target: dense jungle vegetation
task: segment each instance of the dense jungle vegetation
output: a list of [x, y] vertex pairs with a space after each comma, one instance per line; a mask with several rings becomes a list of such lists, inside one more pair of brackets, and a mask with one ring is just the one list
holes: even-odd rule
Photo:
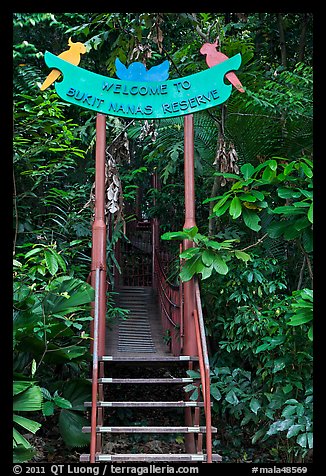
[[[89, 344], [90, 303], [93, 299], [93, 289], [86, 281], [90, 268], [94, 167], [95, 113], [62, 102], [52, 86], [42, 92], [39, 88], [49, 72], [43, 57], [46, 50], [58, 55], [67, 48], [68, 37], [86, 44], [87, 54], [83, 55], [80, 67], [114, 78], [116, 57], [126, 64], [140, 60], [149, 68], [167, 59], [170, 63], [170, 80], [207, 69], [204, 56], [199, 53], [201, 44], [219, 39], [219, 49], [229, 57], [241, 52], [242, 64], [237, 74], [245, 89], [244, 94], [234, 90], [224, 105], [195, 114], [196, 227], [184, 233], [183, 118], [154, 121], [136, 121], [107, 117], [107, 151], [114, 157], [121, 180], [125, 210], [114, 214], [108, 209], [108, 223], [113, 231], [107, 244], [109, 276], [114, 262], [113, 247], [118, 238], [124, 239], [122, 223], [131, 219], [130, 212], [141, 202], [142, 218], [158, 217], [166, 247], [176, 251], [177, 240], [187, 235], [195, 241], [196, 247], [185, 253], [186, 265], [176, 272], [175, 279], [189, 280], [195, 273], [199, 276], [210, 352], [213, 411], [213, 424], [219, 428], [213, 440], [214, 450], [222, 454], [225, 462], [304, 462], [312, 460], [313, 442], [312, 331], [313, 279], [313, 176], [312, 13], [15, 13], [13, 17], [14, 93], [13, 239], [14, 421], [14, 462], [31, 461], [35, 454], [34, 435], [44, 435], [48, 425], [57, 426], [68, 451], [88, 445], [89, 435], [80, 432], [85, 420], [82, 403], [90, 399], [89, 367], [90, 363]], [[152, 188], [150, 177], [155, 170], [160, 175], [161, 189], [159, 193]], [[109, 300], [108, 320], [121, 313]]]

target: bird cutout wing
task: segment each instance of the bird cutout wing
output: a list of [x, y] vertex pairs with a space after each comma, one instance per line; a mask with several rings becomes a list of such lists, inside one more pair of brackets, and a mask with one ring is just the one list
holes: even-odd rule
[[139, 62], [133, 62], [127, 68], [117, 57], [115, 61], [116, 71], [116, 76], [120, 79], [124, 80], [147, 81], [163, 81], [168, 78], [169, 74], [168, 73], [169, 67], [170, 65], [168, 60], [166, 60], [162, 63], [147, 70], [144, 64]]
[[145, 76], [146, 78], [146, 68], [144, 64], [139, 62], [133, 62], [127, 68], [117, 57], [115, 61], [116, 69], [116, 74], [119, 79], [124, 80], [146, 81]]
[[48, 88], [51, 84], [57, 80], [61, 74], [62, 73], [58, 70], [57, 69], [53, 69], [49, 74], [43, 83], [40, 88], [41, 91], [43, 91]]
[[240, 92], [245, 92], [241, 83], [237, 77], [235, 73], [231, 72], [230, 72], [225, 75], [226, 77], [235, 88]]
[[116, 58], [115, 62], [116, 70], [116, 76], [120, 79], [128, 79], [128, 68], [118, 59], [120, 58]]
[[169, 76], [169, 70], [170, 64], [168, 60], [164, 60], [161, 64], [152, 67], [147, 71], [146, 80], [149, 81], [162, 81], [166, 80]]

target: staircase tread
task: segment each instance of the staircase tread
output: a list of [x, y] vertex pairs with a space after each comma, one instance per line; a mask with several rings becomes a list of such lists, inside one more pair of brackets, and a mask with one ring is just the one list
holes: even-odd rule
[[[95, 431], [103, 433], [105, 432], [110, 433], [199, 433], [206, 432], [206, 426], [138, 426], [97, 426]], [[84, 426], [81, 430], [85, 433], [91, 432], [91, 426]], [[217, 428], [215, 427], [211, 427], [212, 433], [217, 433]]]
[[[205, 402], [189, 401], [130, 401], [98, 401], [97, 405], [101, 407], [157, 407], [161, 408], [166, 407], [203, 407]], [[92, 402], [84, 402], [84, 407], [92, 407]], [[213, 405], [213, 403], [210, 404]]]
[[164, 384], [167, 383], [191, 383], [195, 380], [192, 378], [185, 377], [183, 378], [99, 378], [98, 381], [100, 383], [131, 383], [129, 384], [138, 383], [145, 383], [143, 384], [150, 383]]
[[[133, 462], [140, 461], [188, 461], [199, 462], [207, 460], [207, 455], [205, 454], [182, 453], [176, 454], [159, 454], [151, 453], [143, 454], [145, 453], [123, 454], [112, 454], [110, 455], [102, 453], [98, 453], [96, 456], [96, 461], [135, 461]], [[89, 461], [90, 455], [88, 454], [81, 454], [80, 461]], [[212, 454], [212, 461], [221, 461], [222, 457], [218, 454]]]
[[154, 362], [158, 361], [167, 362], [171, 361], [172, 362], [194, 361], [198, 361], [198, 357], [185, 355], [186, 356], [169, 356], [171, 355], [164, 356], [160, 355], [150, 356], [129, 357], [125, 356], [116, 356], [106, 355], [104, 356], [100, 356], [99, 359], [101, 361], [137, 361], [141, 362], [143, 361]]

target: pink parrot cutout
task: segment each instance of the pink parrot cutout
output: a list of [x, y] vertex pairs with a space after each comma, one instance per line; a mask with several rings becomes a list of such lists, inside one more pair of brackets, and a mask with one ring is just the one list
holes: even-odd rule
[[[206, 62], [209, 68], [210, 68], [230, 58], [226, 55], [217, 50], [218, 44], [218, 39], [213, 43], [206, 43], [201, 47], [200, 52], [201, 54], [206, 55]], [[245, 92], [241, 83], [234, 72], [230, 72], [226, 74], [226, 78], [233, 84], [239, 92]]]

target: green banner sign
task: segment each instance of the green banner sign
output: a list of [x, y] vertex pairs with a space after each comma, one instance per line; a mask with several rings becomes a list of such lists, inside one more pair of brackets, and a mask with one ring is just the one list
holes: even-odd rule
[[48, 67], [59, 70], [64, 78], [55, 82], [55, 90], [62, 99], [68, 102], [103, 114], [127, 118], [146, 119], [155, 119], [186, 115], [219, 105], [227, 100], [231, 94], [232, 84], [226, 84], [224, 80], [225, 74], [238, 69], [241, 63], [241, 57], [240, 53], [208, 69], [198, 73], [180, 78], [163, 81], [140, 81], [115, 79], [94, 73], [74, 65], [46, 51], [45, 60]]

